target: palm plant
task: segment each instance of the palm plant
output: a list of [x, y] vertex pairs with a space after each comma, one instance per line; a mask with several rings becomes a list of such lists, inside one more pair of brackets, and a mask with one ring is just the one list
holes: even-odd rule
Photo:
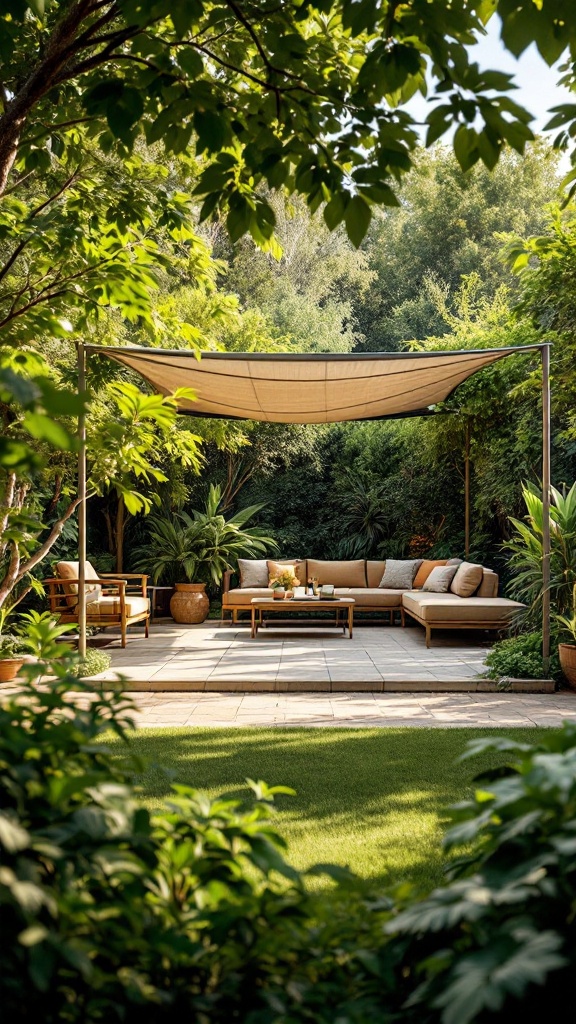
[[[543, 503], [541, 494], [533, 485], [526, 485], [522, 491], [528, 514], [525, 521], [510, 518], [516, 535], [504, 545], [505, 550], [511, 552], [510, 565], [515, 575], [510, 589], [512, 596], [528, 604], [526, 619], [536, 624], [541, 607], [543, 591], [542, 571], [543, 555]], [[551, 551], [550, 564], [550, 605], [557, 616], [564, 616], [571, 610], [576, 574], [576, 482], [565, 495], [551, 487], [550, 528]]]
[[171, 516], [151, 515], [148, 519], [149, 536], [147, 544], [137, 550], [137, 569], [150, 572], [154, 583], [201, 582], [218, 586], [226, 570], [233, 568], [233, 563], [240, 557], [258, 557], [277, 550], [276, 542], [257, 527], [245, 528], [249, 520], [263, 508], [263, 504], [252, 505], [225, 519], [220, 510], [222, 496], [220, 486], [210, 485], [205, 510], [193, 510], [192, 515], [182, 512]]
[[381, 489], [348, 472], [339, 491], [337, 500], [332, 501], [339, 510], [339, 529], [340, 537], [337, 547], [337, 557], [342, 558], [363, 558], [374, 556], [377, 548], [386, 535], [389, 518]]

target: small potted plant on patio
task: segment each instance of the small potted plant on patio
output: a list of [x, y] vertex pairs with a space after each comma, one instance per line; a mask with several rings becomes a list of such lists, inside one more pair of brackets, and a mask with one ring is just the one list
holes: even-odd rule
[[181, 512], [167, 516], [153, 515], [148, 518], [149, 535], [148, 543], [139, 549], [137, 568], [150, 573], [154, 584], [161, 582], [174, 585], [175, 592], [170, 601], [171, 614], [176, 622], [194, 624], [204, 622], [209, 610], [209, 599], [205, 588], [210, 585], [219, 586], [225, 571], [232, 568], [238, 557], [259, 557], [276, 548], [276, 542], [257, 527], [245, 528], [248, 521], [263, 508], [262, 504], [249, 506], [226, 519], [221, 510], [221, 488], [211, 484], [204, 510], [194, 510], [191, 515]]
[[27, 645], [22, 638], [11, 634], [0, 634], [0, 683], [5, 682], [9, 682], [15, 679], [22, 666], [27, 659]]
[[564, 633], [571, 637], [571, 642], [558, 643], [558, 652], [562, 671], [567, 681], [572, 689], [576, 689], [576, 584], [573, 589], [572, 617], [557, 615], [556, 620], [560, 625]]

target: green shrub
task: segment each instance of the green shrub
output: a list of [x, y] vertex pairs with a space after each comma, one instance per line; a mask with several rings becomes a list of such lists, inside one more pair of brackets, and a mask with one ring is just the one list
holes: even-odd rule
[[[23, 689], [0, 704], [0, 1004], [7, 1022], [40, 1020], [45, 1024], [171, 1024], [178, 1019], [205, 1024], [334, 1024], [366, 1024], [376, 1020], [388, 1024], [500, 1024], [542, 1017], [554, 1005], [571, 1005], [576, 955], [576, 929], [573, 910], [576, 899], [576, 727], [568, 725], [535, 748], [505, 740], [477, 740], [475, 749], [497, 748], [511, 766], [478, 780], [475, 795], [454, 810], [456, 823], [446, 838], [446, 849], [471, 851], [453, 862], [449, 881], [422, 900], [402, 889], [394, 902], [384, 893], [362, 894], [342, 871], [318, 866], [333, 875], [338, 891], [311, 898], [306, 889], [306, 877], [286, 863], [283, 842], [269, 822], [274, 791], [253, 782], [256, 800], [249, 810], [226, 798], [214, 800], [179, 786], [160, 813], [152, 816], [136, 802], [130, 774], [142, 766], [114, 759], [97, 739], [109, 727], [124, 738], [130, 704], [118, 694], [98, 695], [88, 703], [70, 700], [69, 690], [83, 687], [63, 660], [50, 663], [55, 682], [38, 690], [38, 677], [47, 674], [48, 663], [26, 666]], [[46, 634], [44, 649], [54, 658], [58, 644]]]
[[542, 632], [531, 632], [502, 640], [496, 643], [490, 651], [485, 660], [488, 669], [487, 676], [494, 679], [509, 678], [529, 679], [560, 678], [561, 674], [556, 646], [552, 643], [550, 671], [544, 672], [542, 652]]
[[0, 634], [0, 659], [9, 659], [16, 658], [20, 655], [28, 652], [27, 646], [21, 637], [11, 634]]
[[104, 672], [110, 668], [111, 663], [111, 659], [110, 655], [103, 651], [93, 648], [87, 648], [86, 653], [84, 658], [79, 660], [78, 664], [75, 670], [81, 678], [89, 678]]

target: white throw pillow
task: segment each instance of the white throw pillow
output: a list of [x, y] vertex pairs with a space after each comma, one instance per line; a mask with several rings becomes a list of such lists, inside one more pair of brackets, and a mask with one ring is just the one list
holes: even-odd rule
[[452, 566], [447, 565], [445, 566], [438, 566], [434, 568], [425, 582], [422, 587], [422, 592], [445, 593], [449, 591], [450, 585], [457, 571], [458, 567], [454, 565]]

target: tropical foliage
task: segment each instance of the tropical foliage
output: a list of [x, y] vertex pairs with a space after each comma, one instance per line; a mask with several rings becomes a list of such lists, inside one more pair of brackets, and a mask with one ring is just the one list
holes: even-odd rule
[[[510, 554], [510, 564], [514, 574], [514, 580], [511, 591], [528, 604], [527, 616], [531, 622], [536, 620], [541, 613], [542, 591], [543, 531], [543, 504], [541, 495], [534, 487], [526, 486], [522, 491], [527, 510], [526, 522], [511, 518], [514, 535], [505, 548]], [[550, 529], [551, 548], [550, 565], [550, 598], [552, 607], [561, 616], [572, 608], [574, 588], [576, 581], [576, 483], [564, 495], [555, 488], [551, 488]]]
[[150, 571], [154, 583], [202, 582], [218, 586], [225, 571], [232, 568], [239, 557], [256, 557], [276, 548], [275, 542], [258, 527], [247, 527], [248, 522], [262, 509], [262, 505], [249, 506], [226, 518], [221, 509], [221, 487], [210, 485], [204, 510], [193, 510], [192, 515], [183, 512], [168, 516], [152, 515], [147, 522], [148, 540], [138, 553], [140, 568]]

